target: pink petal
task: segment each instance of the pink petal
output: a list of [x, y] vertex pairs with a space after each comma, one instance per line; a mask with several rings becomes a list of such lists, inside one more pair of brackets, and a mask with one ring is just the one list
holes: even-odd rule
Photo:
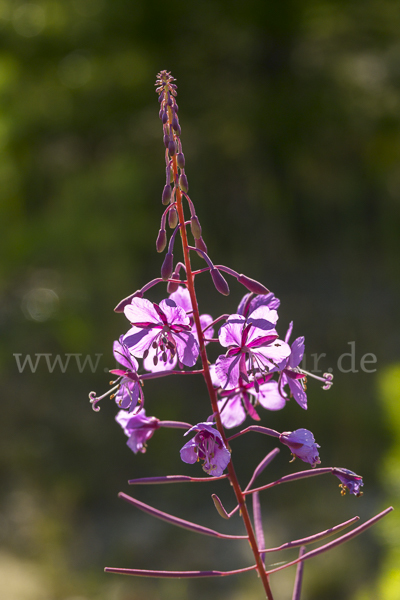
[[132, 324], [138, 323], [159, 324], [160, 322], [160, 318], [157, 313], [153, 305], [149, 300], [143, 298], [139, 298], [135, 297], [137, 298], [133, 298], [131, 304], [125, 307], [124, 310], [125, 315]]

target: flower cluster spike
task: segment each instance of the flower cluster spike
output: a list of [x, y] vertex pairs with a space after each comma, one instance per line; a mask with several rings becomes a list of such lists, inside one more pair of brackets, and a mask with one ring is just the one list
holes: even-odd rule
[[[111, 372], [115, 377], [108, 392], [98, 397], [93, 391], [88, 395], [93, 408], [97, 413], [99, 401], [108, 396], [115, 401], [119, 409], [115, 419], [128, 439], [127, 445], [134, 454], [143, 454], [158, 429], [167, 427], [172, 435], [183, 435], [175, 430], [184, 430], [189, 439], [181, 447], [180, 456], [188, 471], [195, 474], [198, 461], [208, 476], [178, 475], [160, 475], [131, 479], [130, 485], [147, 485], [193, 483], [209, 484], [218, 480], [227, 480], [235, 498], [234, 508], [228, 513], [218, 495], [212, 493], [213, 502], [220, 516], [226, 519], [241, 517], [246, 534], [226, 534], [161, 511], [121, 492], [119, 496], [135, 508], [175, 526], [216, 538], [246, 541], [253, 552], [255, 564], [231, 571], [176, 571], [106, 568], [107, 572], [138, 576], [174, 578], [221, 577], [256, 570], [268, 600], [273, 600], [269, 574], [292, 565], [298, 565], [292, 600], [300, 600], [304, 561], [351, 539], [390, 512], [390, 508], [333, 541], [307, 553], [305, 545], [317, 542], [355, 523], [357, 517], [318, 533], [266, 549], [262, 511], [262, 496], [269, 488], [307, 478], [328, 474], [338, 477], [341, 495], [349, 494], [361, 498], [362, 477], [343, 467], [317, 467], [321, 461], [313, 433], [305, 428], [280, 432], [265, 426], [270, 411], [283, 410], [291, 398], [303, 411], [308, 409], [306, 379], [312, 377], [320, 381], [324, 390], [331, 388], [333, 375], [327, 372], [321, 377], [302, 369], [305, 345], [304, 336], [299, 336], [290, 344], [293, 322], [289, 323], [284, 337], [280, 338], [278, 322], [279, 299], [262, 283], [225, 265], [215, 265], [209, 256], [193, 201], [188, 195], [189, 185], [186, 172], [186, 163], [182, 148], [175, 80], [169, 71], [159, 72], [156, 82], [164, 144], [166, 180], [160, 195], [164, 207], [156, 242], [156, 252], [163, 253], [167, 247], [161, 269], [161, 276], [153, 279], [119, 302], [114, 310], [126, 317], [125, 330], [113, 344], [113, 354], [119, 366]], [[202, 422], [192, 425], [188, 422], [161, 420], [154, 416], [147, 416], [144, 407], [144, 383], [151, 390], [151, 380], [173, 376], [169, 382], [180, 376], [203, 377], [210, 404], [205, 402]], [[281, 450], [272, 446], [258, 464], [252, 465], [247, 485], [243, 490], [234, 471], [235, 439], [248, 433], [255, 433], [272, 438], [289, 449], [293, 457], [301, 460], [309, 467], [303, 471], [288, 473], [257, 488], [254, 484]], [[234, 277], [247, 291], [232, 312], [213, 317], [199, 310], [195, 285], [203, 272], [209, 274], [217, 292], [225, 296], [231, 293], [224, 274]], [[299, 558], [267, 572], [264, 562], [266, 553], [284, 550], [300, 546]], [[158, 302], [151, 301], [144, 296], [156, 286], [167, 288]], [[174, 246], [177, 236], [181, 238], [183, 259], [174, 264]], [[219, 344], [219, 354], [213, 364], [208, 357], [208, 345], [212, 343]], [[205, 264], [204, 268], [193, 270], [191, 260], [197, 254]], [[247, 419], [259, 424], [246, 426], [228, 437], [227, 430], [242, 426]], [[252, 496], [254, 516], [251, 520], [246, 503], [246, 496]], [[193, 237], [194, 245], [189, 244], [188, 233]], [[167, 234], [167, 222], [172, 231]], [[190, 219], [184, 215], [188, 208]]]

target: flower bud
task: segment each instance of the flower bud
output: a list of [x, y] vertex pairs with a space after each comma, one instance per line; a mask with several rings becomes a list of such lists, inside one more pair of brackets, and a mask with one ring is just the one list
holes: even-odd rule
[[193, 236], [196, 240], [201, 238], [201, 232], [202, 234], [201, 226], [199, 222], [198, 217], [195, 215], [191, 217], [191, 231], [193, 235]]
[[158, 99], [158, 102], [161, 103], [163, 99], [163, 95], [164, 96], [162, 92], [161, 92]]
[[165, 258], [161, 268], [161, 276], [164, 281], [166, 281], [171, 277], [173, 270], [173, 254], [168, 252], [165, 256]]
[[176, 116], [174, 116], [172, 120], [172, 127], [176, 132], [179, 137], [181, 134], [181, 129], [178, 120]]
[[169, 144], [170, 139], [168, 134], [164, 134], [163, 139], [164, 144], [167, 149]]
[[242, 274], [240, 274], [237, 279], [239, 283], [240, 283], [250, 291], [256, 294], [268, 294], [269, 290], [263, 285], [255, 280], [248, 277]]
[[168, 116], [167, 112], [163, 112], [162, 117], [162, 123], [165, 124], [166, 124], [168, 120]]
[[176, 131], [180, 128], [178, 120], [178, 119], [175, 114], [172, 119], [172, 123], [171, 124], [173, 129]]
[[177, 212], [175, 208], [171, 208], [173, 209], [169, 210], [168, 217], [168, 223], [170, 228], [173, 229], [177, 226], [178, 222], [178, 216]]
[[177, 154], [177, 163], [179, 168], [182, 169], [185, 167], [185, 158], [183, 153], [181, 152]]
[[[167, 293], [170, 294], [171, 294], [177, 291], [179, 287], [179, 284], [177, 283], [172, 282], [168, 282], [167, 289]], [[172, 278], [175, 278], [174, 273], [172, 274]]]
[[180, 177], [179, 178], [179, 184], [182, 191], [187, 193], [188, 191], [188, 181], [185, 173], [181, 173]]
[[[200, 250], [201, 250], [207, 254], [207, 247], [202, 237], [195, 239], [195, 247]], [[199, 256], [201, 256], [200, 253]]]
[[176, 153], [176, 144], [174, 140], [172, 139], [170, 139], [168, 145], [168, 150], [171, 157]]
[[124, 311], [125, 306], [131, 304], [132, 299], [136, 297], [141, 298], [143, 298], [143, 293], [141, 289], [135, 292], [129, 296], [120, 301], [114, 309], [114, 311], [119, 313], [123, 313]]
[[165, 229], [160, 229], [158, 235], [156, 242], [156, 248], [157, 252], [161, 253], [165, 249], [167, 241], [167, 237]]
[[229, 287], [225, 279], [222, 275], [219, 270], [214, 267], [213, 267], [210, 272], [214, 285], [218, 292], [225, 296], [229, 295], [230, 292]]
[[166, 205], [169, 204], [171, 197], [172, 190], [170, 184], [166, 184], [164, 188], [162, 194], [162, 204]]

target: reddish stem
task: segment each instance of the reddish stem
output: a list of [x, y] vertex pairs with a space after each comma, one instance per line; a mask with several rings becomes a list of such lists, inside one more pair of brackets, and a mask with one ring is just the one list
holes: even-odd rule
[[[189, 292], [193, 309], [193, 316], [197, 332], [199, 343], [201, 360], [203, 367], [203, 375], [208, 391], [217, 427], [227, 447], [229, 447], [222, 424], [218, 407], [216, 393], [212, 383], [209, 366], [204, 337], [202, 330], [196, 294], [194, 284], [194, 278], [191, 266], [188, 241], [182, 202], [182, 193], [178, 185], [178, 168], [176, 154], [172, 158], [172, 162], [176, 192], [176, 208], [178, 213], [183, 252], [187, 278], [186, 284]], [[256, 568], [262, 581], [268, 600], [273, 600], [268, 578], [259, 550], [247, 508], [245, 498], [239, 483], [231, 460], [228, 465], [229, 478], [231, 483], [239, 505], [243, 521], [248, 535], [250, 545], [256, 561]], [[169, 122], [172, 122], [172, 111], [168, 106]]]

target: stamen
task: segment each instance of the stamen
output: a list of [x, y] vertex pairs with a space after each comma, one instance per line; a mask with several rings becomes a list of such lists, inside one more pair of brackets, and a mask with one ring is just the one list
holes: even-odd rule
[[322, 389], [327, 390], [332, 386], [333, 382], [333, 377], [334, 377], [332, 373], [325, 373], [324, 372], [323, 377], [318, 376], [303, 369], [298, 369], [298, 372], [306, 374], [308, 376], [323, 382], [323, 384]]

